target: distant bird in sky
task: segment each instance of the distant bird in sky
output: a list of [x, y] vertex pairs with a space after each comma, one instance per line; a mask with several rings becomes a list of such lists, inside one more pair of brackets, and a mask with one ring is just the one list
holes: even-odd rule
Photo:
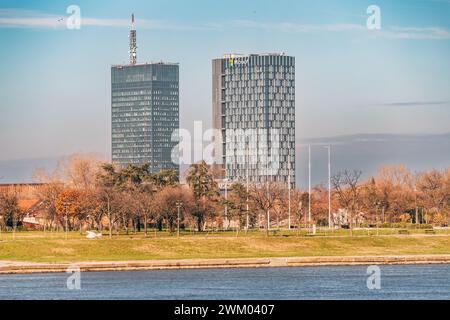
[[60, 22], [64, 20], [64, 19], [65, 18], [61, 18], [56, 21]]

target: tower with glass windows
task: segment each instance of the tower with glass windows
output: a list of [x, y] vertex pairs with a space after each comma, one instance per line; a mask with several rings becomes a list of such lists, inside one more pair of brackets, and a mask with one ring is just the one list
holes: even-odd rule
[[130, 63], [125, 65], [116, 65], [111, 67], [111, 101], [112, 161], [123, 166], [130, 164], [141, 164], [148, 163], [153, 172], [169, 169], [178, 169], [178, 165], [172, 162], [172, 149], [177, 145], [177, 141], [172, 141], [172, 135], [179, 127], [179, 64], [165, 62], [138, 64], [136, 60], [136, 31], [134, 27], [134, 16], [133, 14], [130, 36]]
[[252, 183], [263, 183], [267, 181], [271, 181], [295, 184], [295, 58], [281, 53], [243, 55], [229, 54], [223, 57], [212, 61], [212, 67], [213, 127], [221, 132], [221, 141], [216, 138], [215, 160], [222, 165], [226, 179], [231, 182], [238, 181], [248, 181]]

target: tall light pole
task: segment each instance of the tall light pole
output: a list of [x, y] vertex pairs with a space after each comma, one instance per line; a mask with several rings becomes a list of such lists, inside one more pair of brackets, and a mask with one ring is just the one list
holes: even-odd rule
[[[291, 176], [291, 168], [292, 170], [291, 161], [291, 142], [289, 137], [288, 142], [289, 149], [288, 156], [288, 230], [292, 229], [291, 228], [291, 183], [292, 185]], [[294, 145], [294, 155], [295, 153], [295, 143]]]
[[328, 212], [328, 226], [330, 230], [331, 228], [331, 145], [329, 145], [324, 147], [328, 149]]
[[416, 227], [419, 224], [418, 219], [418, 212], [417, 195], [417, 190], [416, 181], [414, 187], [415, 203], [415, 217]]
[[69, 239], [68, 238], [68, 210], [67, 206], [68, 207], [67, 203], [64, 204], [65, 214], [65, 240]]
[[228, 196], [228, 179], [226, 178], [224, 179], [225, 185], [225, 203], [224, 214], [226, 226], [226, 230], [228, 230], [228, 224], [229, 226], [228, 219], [228, 202], [227, 204]]
[[[268, 168], [268, 156], [267, 154], [266, 163], [266, 183], [267, 199], [269, 202], [270, 198], [269, 185]], [[269, 235], [270, 229], [270, 210], [268, 206], [267, 211], [267, 235]]]
[[289, 156], [289, 160], [288, 181], [288, 228], [290, 231], [291, 227], [291, 171], [290, 158]]
[[249, 227], [249, 167], [250, 163], [249, 158], [249, 148], [247, 143], [247, 156], [246, 175], [246, 232], [248, 231]]
[[180, 235], [180, 210], [183, 204], [181, 201], [177, 201], [176, 204], [177, 210], [178, 208], [177, 219], [177, 236], [179, 239]]
[[309, 228], [311, 225], [311, 145], [308, 145], [308, 220]]

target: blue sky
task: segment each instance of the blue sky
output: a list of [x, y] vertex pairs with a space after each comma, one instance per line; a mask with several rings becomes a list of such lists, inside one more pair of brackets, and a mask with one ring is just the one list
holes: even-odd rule
[[[450, 0], [342, 1], [255, 0], [243, 1], [173, 1], [14, 1], [2, 0], [0, 4], [0, 160], [56, 156], [79, 152], [97, 152], [108, 156], [110, 143], [110, 65], [126, 62], [128, 57], [128, 20], [132, 12], [136, 13], [138, 36], [138, 62], [161, 61], [180, 62], [180, 93], [181, 127], [191, 129], [195, 120], [203, 121], [206, 129], [211, 124], [211, 60], [226, 53], [285, 52], [296, 57], [297, 136], [301, 139], [361, 133], [430, 134], [450, 132]], [[74, 3], [81, 8], [81, 30], [68, 30], [58, 19], [68, 16], [65, 9]], [[381, 8], [382, 30], [376, 31], [366, 29], [367, 7], [374, 4]]]

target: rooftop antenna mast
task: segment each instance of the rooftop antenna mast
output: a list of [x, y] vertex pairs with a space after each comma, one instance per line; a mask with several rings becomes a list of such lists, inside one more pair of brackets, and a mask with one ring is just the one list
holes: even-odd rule
[[132, 65], [136, 65], [137, 61], [137, 43], [136, 36], [135, 19], [134, 14], [133, 12], [131, 19], [132, 17], [132, 22], [130, 32], [129, 39], [130, 37], [130, 48], [129, 52], [130, 56], [130, 64]]

